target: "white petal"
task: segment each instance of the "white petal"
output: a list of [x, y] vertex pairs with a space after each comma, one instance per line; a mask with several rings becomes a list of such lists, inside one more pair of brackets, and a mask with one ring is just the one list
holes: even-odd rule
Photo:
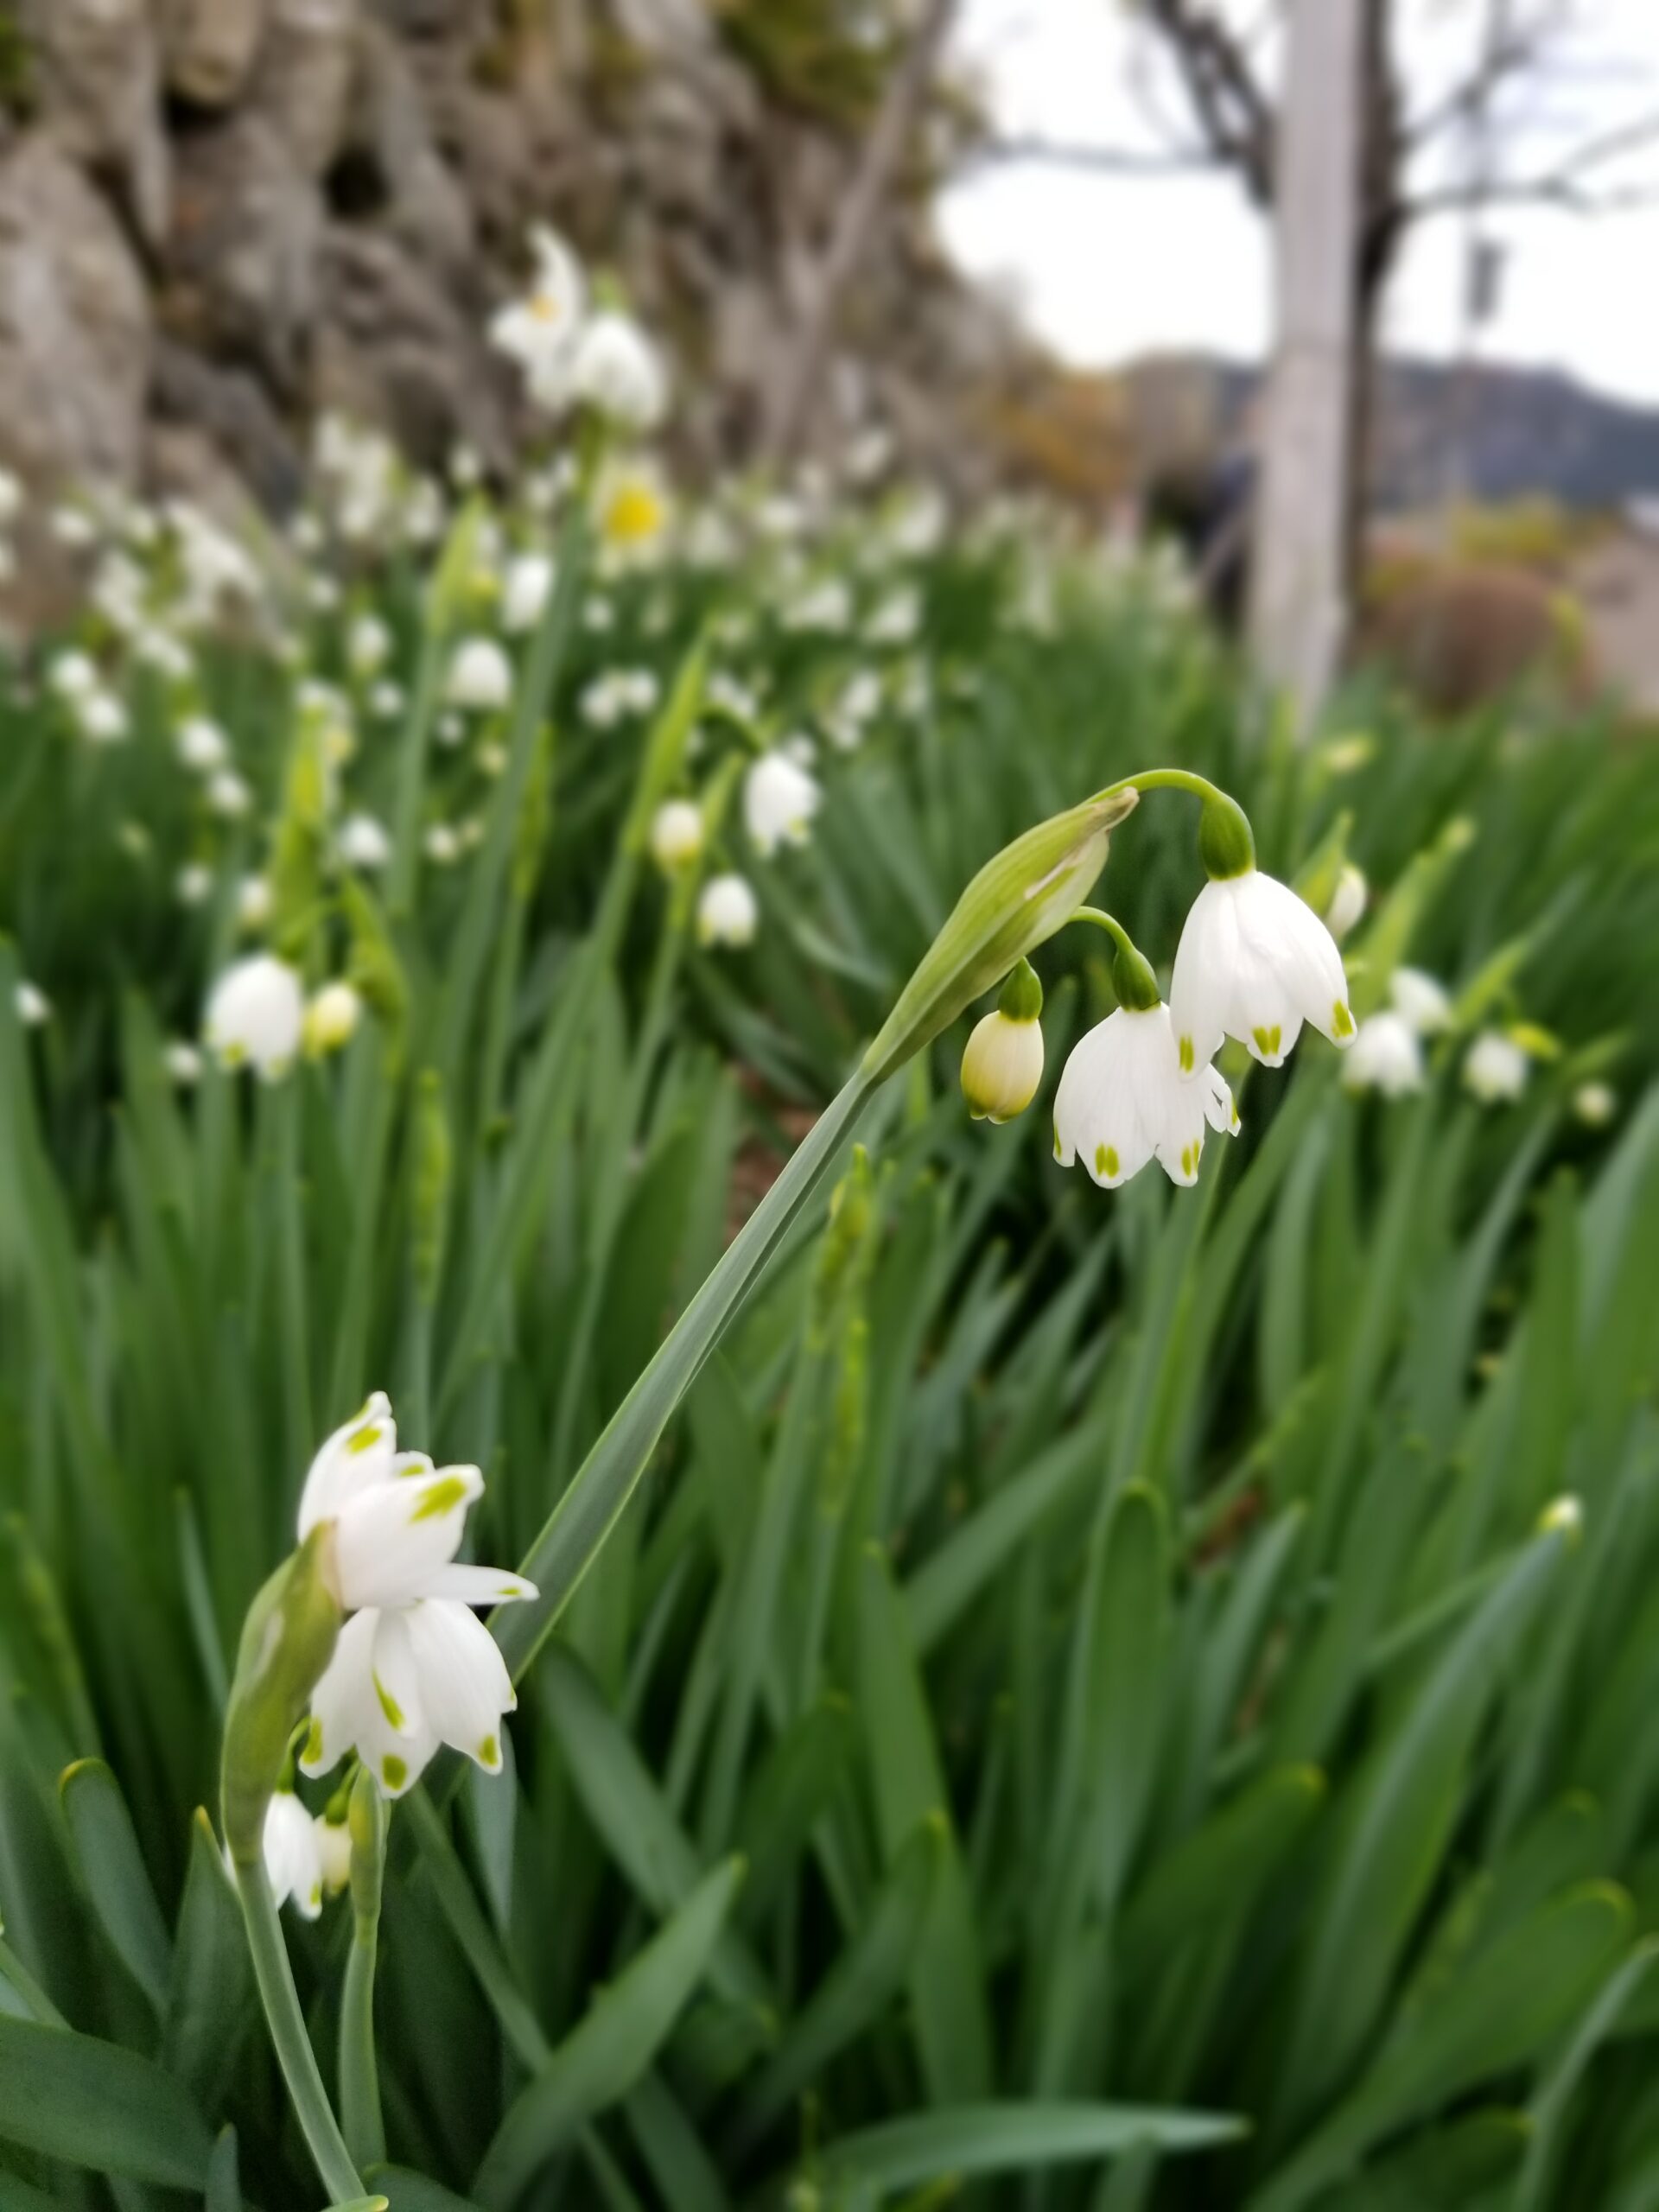
[[1245, 878], [1208, 881], [1193, 902], [1182, 929], [1172, 976], [1169, 1011], [1182, 1073], [1191, 1079], [1222, 1045], [1233, 988], [1238, 955], [1237, 887]]
[[461, 1465], [406, 1475], [379, 1484], [349, 1501], [337, 1521], [336, 1567], [340, 1600], [345, 1609], [406, 1605], [424, 1594], [432, 1574], [452, 1560], [463, 1533], [467, 1510], [484, 1488], [479, 1469]]
[[396, 1448], [396, 1429], [386, 1394], [376, 1391], [363, 1408], [325, 1441], [315, 1456], [303, 1488], [298, 1518], [298, 1536], [302, 1541], [318, 1522], [335, 1516], [347, 1499], [391, 1475]]
[[289, 1898], [305, 1918], [315, 1919], [321, 1910], [322, 1881], [321, 1861], [310, 1815], [291, 1791], [277, 1790], [270, 1802], [263, 1839], [264, 1858], [275, 1902], [279, 1905]]
[[373, 1706], [372, 1649], [378, 1614], [372, 1609], [357, 1613], [343, 1624], [329, 1665], [312, 1692], [310, 1728], [298, 1761], [302, 1771], [314, 1777], [327, 1771], [356, 1744], [366, 1707]]
[[381, 1714], [395, 1735], [406, 1739], [418, 1737], [426, 1723], [416, 1660], [408, 1625], [411, 1612], [404, 1610], [379, 1611], [372, 1649], [373, 1684]]
[[501, 1715], [516, 1708], [516, 1696], [499, 1648], [479, 1618], [465, 1605], [430, 1599], [409, 1610], [406, 1618], [420, 1682], [421, 1699], [429, 1722], [440, 1738], [492, 1772], [501, 1764], [499, 1724]]
[[537, 1586], [521, 1576], [488, 1566], [452, 1563], [434, 1572], [424, 1594], [432, 1599], [455, 1600], [468, 1605], [484, 1605], [533, 1599], [538, 1595]]

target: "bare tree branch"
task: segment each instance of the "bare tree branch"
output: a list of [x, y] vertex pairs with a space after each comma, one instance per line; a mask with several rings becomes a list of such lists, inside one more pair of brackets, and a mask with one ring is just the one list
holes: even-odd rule
[[1147, 16], [1169, 42], [1201, 130], [1217, 157], [1239, 169], [1253, 200], [1264, 207], [1272, 202], [1275, 121], [1272, 106], [1257, 82], [1242, 45], [1215, 13], [1188, 0], [1147, 0]]
[[1169, 175], [1212, 170], [1224, 165], [1223, 157], [1208, 146], [1185, 146], [1166, 150], [1125, 149], [1017, 134], [988, 138], [977, 143], [969, 150], [967, 165], [1032, 163], [1128, 176]]

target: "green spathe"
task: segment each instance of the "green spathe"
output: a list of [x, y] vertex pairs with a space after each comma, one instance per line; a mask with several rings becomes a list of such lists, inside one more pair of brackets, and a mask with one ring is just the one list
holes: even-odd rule
[[998, 983], [1016, 963], [1062, 927], [1088, 895], [1105, 861], [1109, 831], [1131, 812], [1139, 795], [1131, 786], [1103, 795], [1038, 825], [1000, 851], [973, 879], [905, 988], [864, 1059], [864, 1073], [879, 1083], [945, 1028], [963, 1009]]
[[250, 1866], [260, 1861], [266, 1811], [294, 1732], [308, 1711], [311, 1693], [332, 1656], [343, 1616], [330, 1583], [334, 1524], [325, 1522], [275, 1572], [254, 1599], [245, 1622], [227, 1713], [223, 1751], [222, 1814], [226, 1844], [235, 1864]]

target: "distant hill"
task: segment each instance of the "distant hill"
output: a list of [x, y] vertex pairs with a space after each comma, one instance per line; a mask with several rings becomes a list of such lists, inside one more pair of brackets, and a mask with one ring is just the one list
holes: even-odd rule
[[[1596, 393], [1560, 372], [1484, 364], [1471, 373], [1437, 364], [1396, 359], [1383, 363], [1378, 393], [1375, 477], [1378, 505], [1389, 511], [1408, 510], [1438, 500], [1453, 480], [1451, 462], [1461, 448], [1460, 480], [1470, 495], [1486, 502], [1541, 494], [1575, 510], [1617, 508], [1636, 494], [1659, 495], [1659, 409], [1639, 408]], [[1145, 465], [1193, 460], [1199, 449], [1238, 437], [1261, 372], [1198, 353], [1141, 358], [1124, 372]]]

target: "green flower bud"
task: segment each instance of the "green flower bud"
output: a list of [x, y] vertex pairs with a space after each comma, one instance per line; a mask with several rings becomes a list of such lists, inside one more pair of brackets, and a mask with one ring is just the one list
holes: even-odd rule
[[1199, 842], [1200, 858], [1211, 880], [1225, 880], [1247, 874], [1256, 865], [1254, 840], [1248, 817], [1236, 802], [1217, 791], [1205, 799], [1200, 817]]
[[1085, 900], [1105, 861], [1109, 832], [1132, 810], [1139, 795], [1131, 787], [1105, 794], [1036, 826], [1001, 851], [976, 874], [909, 981], [864, 1059], [864, 1072], [873, 1082], [884, 1079], [1004, 977], [1019, 960], [1059, 930]]
[[286, 1759], [293, 1733], [308, 1711], [312, 1692], [331, 1660], [343, 1616], [333, 1583], [334, 1524], [321, 1523], [257, 1592], [244, 1624], [226, 1717], [222, 1757], [221, 1806], [226, 1840], [234, 1863], [251, 1866], [261, 1857], [266, 1810]]
[[372, 1929], [378, 1922], [384, 1873], [387, 1824], [386, 1806], [374, 1776], [367, 1768], [360, 1768], [352, 1791], [347, 1820], [351, 1838], [350, 1884], [354, 1919], [360, 1925]]

